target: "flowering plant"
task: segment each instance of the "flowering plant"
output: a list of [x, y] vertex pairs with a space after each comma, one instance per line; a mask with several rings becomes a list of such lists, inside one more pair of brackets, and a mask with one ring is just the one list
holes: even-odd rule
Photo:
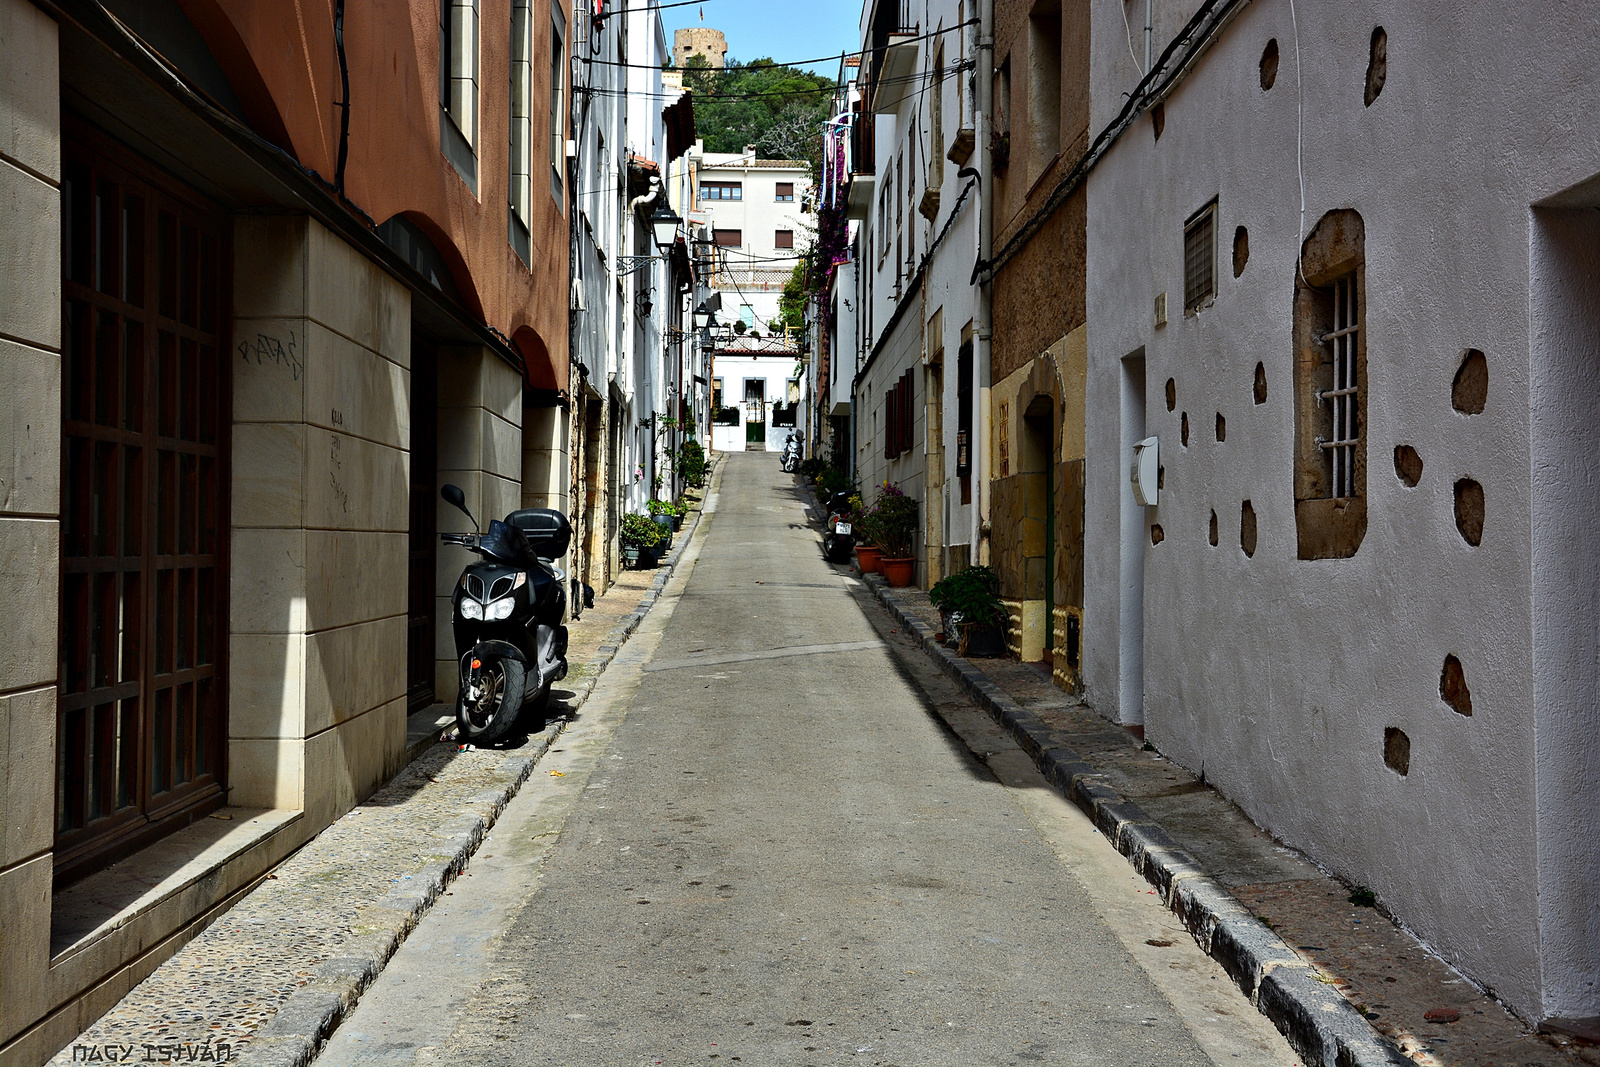
[[918, 503], [886, 480], [879, 489], [878, 497], [871, 511], [871, 528], [875, 542], [888, 558], [907, 558], [915, 555], [915, 539], [918, 517]]

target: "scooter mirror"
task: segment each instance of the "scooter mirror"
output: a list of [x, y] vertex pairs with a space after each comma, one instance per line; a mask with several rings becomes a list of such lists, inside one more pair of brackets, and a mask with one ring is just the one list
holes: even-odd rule
[[452, 484], [447, 483], [441, 489], [441, 497], [448, 503], [462, 511], [474, 524], [475, 528], [479, 527], [476, 520], [466, 506], [464, 494], [460, 488]]

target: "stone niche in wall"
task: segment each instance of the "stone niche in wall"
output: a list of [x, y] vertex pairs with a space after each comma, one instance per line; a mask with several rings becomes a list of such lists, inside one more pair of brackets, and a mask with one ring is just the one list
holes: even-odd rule
[[[1367, 527], [1366, 470], [1366, 290], [1363, 219], [1356, 211], [1343, 209], [1324, 214], [1303, 244], [1301, 263], [1296, 271], [1293, 315], [1295, 446], [1294, 486], [1298, 559], [1352, 558], [1361, 546]], [[1351, 348], [1349, 372], [1354, 376], [1355, 445], [1345, 462], [1349, 465], [1348, 476], [1340, 478], [1325, 442], [1332, 439], [1331, 402], [1320, 397], [1336, 386], [1336, 342], [1327, 337], [1353, 322], [1357, 329], [1347, 337]]]

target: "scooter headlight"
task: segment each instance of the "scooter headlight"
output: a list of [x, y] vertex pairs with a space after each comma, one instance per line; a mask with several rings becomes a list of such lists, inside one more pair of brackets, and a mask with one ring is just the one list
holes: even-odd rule
[[507, 596], [499, 599], [488, 605], [483, 611], [484, 618], [489, 621], [497, 621], [507, 619], [512, 615], [515, 605], [513, 597]]
[[480, 620], [483, 616], [483, 609], [479, 602], [464, 595], [459, 602], [460, 611], [463, 618], [469, 620]]

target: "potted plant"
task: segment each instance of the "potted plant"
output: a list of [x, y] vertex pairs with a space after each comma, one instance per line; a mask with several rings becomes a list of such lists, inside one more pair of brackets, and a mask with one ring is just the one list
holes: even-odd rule
[[882, 550], [879, 543], [879, 532], [875, 507], [869, 508], [862, 503], [859, 496], [853, 494], [852, 501], [856, 506], [852, 512], [858, 564], [863, 575], [881, 572]]
[[650, 518], [639, 514], [623, 515], [620, 532], [624, 558], [627, 563], [640, 567], [654, 565], [656, 561], [655, 553], [664, 536], [661, 527]]
[[885, 579], [891, 587], [906, 587], [914, 583], [916, 571], [915, 542], [918, 519], [918, 506], [916, 500], [906, 495], [890, 483], [884, 482], [873, 510], [874, 537], [883, 552], [882, 568]]
[[700, 488], [705, 484], [706, 464], [704, 449], [697, 441], [688, 440], [678, 450], [678, 468], [682, 474], [687, 485], [693, 488]]
[[1004, 629], [1008, 612], [998, 594], [999, 586], [998, 577], [991, 568], [979, 565], [970, 567], [942, 579], [929, 590], [930, 601], [940, 610], [948, 641], [954, 637], [961, 655], [992, 656], [1005, 654]]
[[651, 518], [664, 532], [666, 543], [663, 548], [670, 549], [673, 534], [678, 526], [675, 520], [676, 506], [668, 500], [652, 499], [647, 504], [647, 509]]

